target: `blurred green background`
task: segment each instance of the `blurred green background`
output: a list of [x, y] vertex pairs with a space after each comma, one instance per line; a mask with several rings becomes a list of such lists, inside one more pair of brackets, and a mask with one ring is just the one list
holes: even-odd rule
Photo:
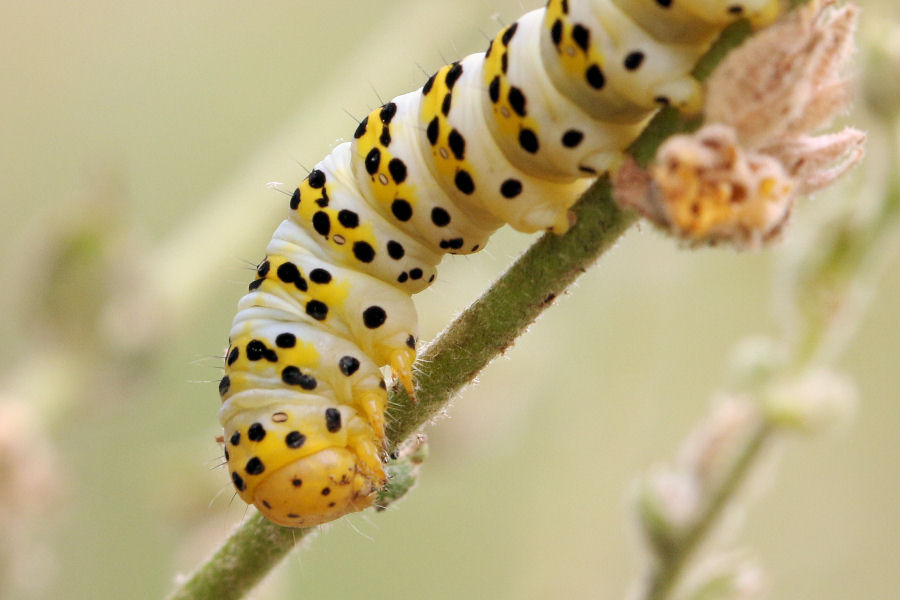
[[[426, 72], [486, 45], [486, 36], [538, 4], [513, 0], [372, 2], [61, 2], [3, 3], [0, 15], [3, 211], [0, 233], [3, 245], [0, 398], [0, 598], [159, 598], [170, 589], [177, 574], [191, 570], [248, 512], [233, 494], [215, 442], [221, 355], [236, 304], [287, 203], [265, 183], [278, 180], [290, 188], [372, 107], [422, 84]], [[740, 254], [727, 250], [684, 251], [645, 226], [633, 230], [428, 430], [432, 448], [417, 490], [386, 513], [356, 515], [333, 524], [289, 558], [253, 596], [257, 598], [619, 598], [625, 594], [642, 565], [628, 501], [636, 477], [670, 456], [726, 380], [730, 351], [744, 336], [776, 332], [771, 289], [793, 239], [764, 252]], [[892, 598], [900, 585], [900, 368], [900, 257], [892, 254], [862, 325], [838, 365], [858, 382], [863, 400], [855, 424], [842, 435], [792, 445], [765, 494], [748, 512], [740, 541], [767, 569], [774, 598]], [[424, 339], [430, 339], [532, 240], [503, 230], [482, 254], [447, 259], [434, 286], [418, 297]], [[863, 203], [876, 175], [866, 163], [841, 186], [806, 203], [794, 217], [799, 230], [831, 203]], [[860, 68], [874, 36], [898, 35], [896, 5], [865, 1]], [[861, 101], [851, 120], [879, 135], [878, 127]]]

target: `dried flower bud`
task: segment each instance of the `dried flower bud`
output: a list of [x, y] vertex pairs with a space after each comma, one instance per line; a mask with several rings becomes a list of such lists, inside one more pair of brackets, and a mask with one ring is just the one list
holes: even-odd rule
[[772, 385], [765, 395], [764, 402], [765, 413], [769, 421], [779, 426], [809, 433], [817, 433], [834, 429], [848, 422], [854, 411], [858, 400], [856, 388], [850, 379], [827, 370], [814, 370], [793, 379], [782, 381]]
[[683, 444], [679, 454], [679, 463], [684, 471], [691, 473], [703, 492], [713, 489], [721, 483], [723, 477], [732, 470], [734, 462], [745, 449], [748, 441], [757, 431], [762, 421], [762, 417], [755, 403], [743, 398], [734, 396], [728, 396], [717, 399], [710, 413], [690, 435]]
[[860, 162], [863, 156], [863, 148], [866, 138], [865, 133], [853, 128], [845, 128], [838, 133], [815, 136], [803, 135], [783, 140], [764, 149], [764, 154], [774, 158], [782, 165], [794, 184], [794, 195], [805, 195], [829, 186], [852, 167]]
[[725, 58], [709, 79], [705, 110], [707, 122], [722, 123], [734, 129], [745, 148], [753, 150], [827, 126], [837, 114], [847, 107], [850, 96], [848, 83], [841, 73], [851, 54], [858, 13], [856, 6], [850, 3], [836, 9], [833, 0], [814, 0], [773, 26], [760, 32]]
[[[692, 242], [716, 242], [722, 240], [737, 242], [745, 246], [757, 246], [778, 232], [791, 210], [792, 183], [779, 162], [771, 157], [747, 152], [740, 147], [732, 129], [721, 125], [710, 125], [691, 135], [673, 136], [662, 146], [649, 170], [652, 181], [644, 194], [620, 193], [617, 198], [620, 204], [635, 208], [654, 223]], [[622, 169], [625, 177], [633, 177], [629, 170], [636, 167], [631, 163]], [[627, 190], [621, 179], [617, 185], [620, 191]]]
[[761, 336], [753, 336], [744, 339], [739, 342], [731, 354], [729, 368], [732, 381], [737, 389], [754, 391], [767, 384], [783, 366], [787, 360], [786, 348], [772, 339]]
[[840, 73], [850, 55], [858, 10], [851, 4], [835, 9], [833, 0], [816, 0], [765, 30], [728, 55], [709, 80], [705, 111], [708, 124], [693, 134], [673, 136], [659, 148], [655, 161], [644, 174], [633, 162], [625, 164], [616, 177], [616, 199], [620, 205], [638, 210], [656, 225], [694, 244], [726, 242], [742, 248], [754, 248], [776, 237], [789, 217], [795, 197], [826, 187], [861, 160], [865, 134], [849, 127], [838, 133], [814, 137], [808, 134], [826, 125], [849, 105], [849, 84]]
[[694, 524], [702, 507], [700, 491], [694, 479], [688, 474], [671, 470], [660, 466], [640, 483], [637, 501], [637, 513], [640, 527], [649, 548], [654, 555], [663, 559], [677, 551], [686, 530]]

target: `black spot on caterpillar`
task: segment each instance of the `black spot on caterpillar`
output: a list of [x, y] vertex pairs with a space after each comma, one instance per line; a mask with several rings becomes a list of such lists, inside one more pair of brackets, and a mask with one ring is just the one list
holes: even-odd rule
[[496, 35], [487, 53], [474, 54], [439, 70], [420, 89], [398, 97], [363, 118], [349, 142], [338, 145], [291, 194], [289, 217], [278, 227], [234, 320], [220, 392], [229, 471], [238, 494], [276, 524], [307, 527], [369, 506], [385, 480], [382, 461], [387, 394], [379, 367], [387, 364], [409, 390], [418, 323], [411, 296], [429, 286], [444, 253], [465, 254], [484, 248], [492, 232], [505, 223], [525, 233], [548, 229], [561, 235], [570, 227], [569, 209], [596, 175], [610, 170], [662, 102], [690, 111], [700, 105], [700, 88], [689, 72], [725, 25], [744, 16], [760, 24], [777, 16], [777, 0], [561, 0], [551, 0], [546, 8], [530, 12]]

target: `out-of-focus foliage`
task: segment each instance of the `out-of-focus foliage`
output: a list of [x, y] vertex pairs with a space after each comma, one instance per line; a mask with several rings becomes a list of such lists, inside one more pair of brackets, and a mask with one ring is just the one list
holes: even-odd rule
[[[213, 3], [11, 3], [2, 3], [4, 67], [0, 71], [3, 183], [0, 399], [3, 403], [0, 580], [13, 598], [157, 598], [170, 588], [173, 573], [193, 567], [244, 515], [243, 503], [233, 500], [216, 442], [220, 358], [235, 306], [285, 206], [285, 198], [265, 187], [267, 181], [294, 183], [355, 125], [342, 109], [358, 117], [384, 99], [417, 87], [436, 66], [487, 44], [479, 32], [492, 32], [528, 7], [510, 0], [466, 3], [280, 2], [255, 5]], [[706, 400], [728, 365], [727, 351], [747, 333], [773, 330], [771, 282], [785, 247], [750, 255], [718, 250], [686, 252], [647, 229], [633, 232], [552, 309], [429, 430], [430, 450], [418, 488], [387, 512], [343, 519], [286, 562], [258, 594], [260, 598], [380, 596], [390, 585], [394, 597], [617, 597], [636, 571], [624, 501], [634, 479], [655, 457], [666, 456], [706, 409]], [[749, 516], [748, 537], [780, 597], [888, 597], [900, 584], [895, 557], [900, 554], [900, 458], [897, 348], [900, 337], [900, 259], [892, 256], [866, 317], [838, 366], [856, 380], [861, 400], [857, 422], [842, 438], [812, 442], [790, 454], [772, 491]], [[876, 76], [865, 79], [868, 97], [848, 119], [871, 133], [868, 159], [844, 185], [802, 204], [793, 221], [798, 230], [837, 203], [854, 203], [864, 212], [895, 165], [886, 164], [885, 117], [898, 95], [884, 92], [896, 72], [899, 13], [891, 1], [864, 1], [859, 67], [871, 57]], [[479, 256], [447, 260], [433, 289], [417, 298], [426, 339], [434, 334], [528, 243], [526, 237], [503, 231]]]

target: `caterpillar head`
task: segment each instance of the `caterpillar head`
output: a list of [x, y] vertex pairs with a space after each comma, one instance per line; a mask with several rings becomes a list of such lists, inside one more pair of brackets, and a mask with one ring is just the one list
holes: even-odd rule
[[361, 510], [373, 504], [375, 488], [371, 479], [357, 468], [356, 456], [346, 448], [329, 448], [286, 465], [259, 482], [252, 501], [259, 511], [272, 522], [291, 527], [305, 527], [320, 524], [337, 518], [345, 514]]
[[346, 407], [302, 406], [283, 406], [254, 411], [242, 411], [225, 423], [225, 453], [234, 486], [244, 501], [255, 506], [269, 520], [288, 527], [306, 527], [323, 523], [370, 506], [374, 500], [374, 491], [384, 483], [384, 477], [379, 464], [373, 466], [360, 458], [344, 424]]

